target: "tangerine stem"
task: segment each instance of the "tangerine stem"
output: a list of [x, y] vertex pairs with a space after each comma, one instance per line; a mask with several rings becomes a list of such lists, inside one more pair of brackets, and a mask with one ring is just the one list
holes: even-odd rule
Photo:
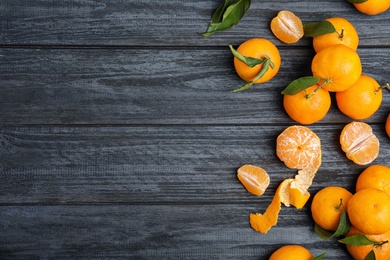
[[343, 29], [342, 27], [341, 32], [339, 35], [339, 39], [342, 40], [344, 36], [344, 27]]
[[386, 84], [378, 88], [374, 93], [376, 94], [380, 91], [379, 90], [386, 88], [390, 91], [390, 87], [389, 83], [386, 83]]
[[331, 82], [332, 80], [328, 78], [327, 79], [323, 79], [325, 80], [320, 84], [316, 84], [318, 85], [314, 91], [310, 94], [306, 94], [306, 99], [310, 99], [313, 95], [315, 95], [317, 91], [323, 87], [325, 85]]

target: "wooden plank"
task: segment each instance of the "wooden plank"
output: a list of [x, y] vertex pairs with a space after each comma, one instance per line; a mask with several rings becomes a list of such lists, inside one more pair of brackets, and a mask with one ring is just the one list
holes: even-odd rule
[[[248, 38], [259, 36], [275, 39], [269, 28], [270, 20], [281, 10], [291, 10], [301, 17], [304, 23], [322, 20], [330, 17], [341, 16], [351, 21], [359, 32], [362, 46], [389, 46], [390, 38], [389, 30], [390, 22], [390, 12], [377, 16], [368, 16], [360, 13], [350, 4], [346, 1], [333, 0], [323, 1], [253, 1], [250, 9], [238, 25], [230, 30], [220, 33], [208, 38], [203, 38], [199, 35], [206, 30], [212, 14], [221, 2], [220, 0], [210, 1], [175, 0], [151, 1], [125, 1], [117, 0], [91, 1], [87, 0], [53, 1], [22, 0], [18, 1], [4, 0], [0, 4], [0, 10], [2, 14], [0, 36], [0, 45], [91, 45], [154, 46], [191, 46], [195, 44], [199, 46], [224, 46], [228, 44], [237, 44]], [[295, 45], [308, 46], [309, 40], [303, 40]], [[285, 46], [281, 42], [277, 42], [281, 46]]]
[[[276, 137], [285, 129], [286, 125], [272, 126], [249, 126], [145, 126], [123, 127], [108, 126], [92, 127], [52, 127], [48, 126], [36, 127], [12, 127], [0, 128], [0, 173], [0, 205], [37, 203], [44, 204], [79, 204], [120, 203], [143, 204], [177, 204], [189, 203], [193, 204], [254, 202], [266, 208], [276, 188], [283, 179], [293, 177], [297, 172], [293, 169], [288, 169], [277, 157], [275, 153]], [[311, 189], [313, 193], [327, 185], [341, 185], [353, 191], [357, 176], [365, 167], [357, 166], [346, 158], [339, 145], [339, 135], [343, 126], [341, 123], [332, 125], [315, 125], [310, 127], [322, 139], [323, 153], [323, 162]], [[246, 163], [255, 164], [267, 170], [271, 177], [270, 188], [261, 200], [248, 194], [236, 178], [236, 169]], [[373, 128], [381, 143], [381, 152], [375, 163], [387, 164], [390, 160], [390, 143], [382, 124], [376, 124]]]
[[344, 247], [335, 240], [321, 240], [313, 231], [313, 223], [304, 210], [299, 211], [293, 208], [282, 208], [278, 225], [265, 235], [258, 233], [251, 229], [248, 223], [248, 215], [256, 205], [240, 205], [222, 204], [220, 205], [101, 205], [79, 206], [48, 206], [2, 207], [0, 214], [2, 231], [0, 235], [0, 259], [122, 259], [222, 259], [267, 259], [273, 251], [282, 245], [299, 243], [307, 247], [313, 254], [318, 255], [326, 251], [328, 259], [351, 259]]
[[[1, 64], [0, 69], [1, 92], [0, 99], [0, 123], [4, 125], [29, 124], [278, 124], [292, 121], [283, 110], [281, 91], [294, 79], [311, 74], [310, 69], [311, 60], [314, 54], [311, 49], [291, 48], [281, 49], [282, 66], [277, 76], [265, 84], [253, 86], [251, 90], [241, 93], [229, 93], [244, 82], [237, 76], [232, 65], [232, 55], [228, 47], [214, 49], [132, 49], [0, 49]], [[387, 67], [390, 61], [387, 48], [360, 48], [359, 53], [363, 66], [363, 72], [372, 76], [382, 84], [389, 81]], [[368, 122], [382, 123], [390, 110], [390, 96], [385, 90], [382, 107]], [[351, 120], [339, 112], [333, 99], [333, 107], [323, 123], [346, 122]]]

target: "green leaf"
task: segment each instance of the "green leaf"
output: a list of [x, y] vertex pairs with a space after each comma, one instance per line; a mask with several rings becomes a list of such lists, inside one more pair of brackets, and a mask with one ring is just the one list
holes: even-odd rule
[[353, 4], [357, 4], [366, 2], [369, 0], [346, 0], [349, 2]]
[[371, 250], [365, 258], [365, 260], [376, 260], [376, 258], [374, 250]]
[[320, 81], [320, 78], [311, 76], [306, 76], [297, 79], [290, 83], [281, 93], [284, 94], [290, 95], [294, 95], [316, 84]]
[[216, 10], [212, 16], [210, 23], [205, 33], [201, 34], [204, 37], [210, 36], [213, 33], [231, 28], [239, 22], [245, 14], [249, 8], [251, 4], [251, 0], [234, 0], [236, 1], [229, 0], [225, 0]]
[[328, 239], [332, 237], [332, 233], [331, 232], [324, 229], [317, 224], [315, 224], [314, 229], [315, 233], [321, 238], [324, 239]]
[[269, 69], [269, 67], [272, 67], [272, 63], [273, 64], [271, 60], [267, 58], [265, 58], [265, 61], [261, 69], [257, 75], [256, 75], [252, 81], [247, 83], [241, 87], [234, 90], [231, 92], [239, 92], [250, 88], [254, 83], [255, 82], [259, 79], [264, 76], [264, 75]]
[[232, 45], [229, 45], [229, 47], [232, 53], [236, 58], [244, 63], [248, 66], [252, 68], [257, 65], [261, 64], [265, 62], [265, 59], [260, 59], [244, 56], [242, 55], [233, 48]]
[[374, 245], [376, 242], [369, 239], [364, 235], [362, 234], [359, 234], [351, 236], [338, 240], [339, 242], [347, 245], [357, 246], [366, 245]]
[[314, 260], [321, 260], [325, 257], [326, 253], [325, 251], [324, 253], [323, 253], [320, 255], [316, 256], [313, 258], [311, 259]]
[[328, 21], [324, 20], [325, 21], [318, 22], [314, 22], [303, 24], [304, 32], [304, 36], [307, 37], [313, 37], [322, 35], [336, 32], [336, 30], [332, 24]]
[[343, 210], [341, 215], [339, 224], [337, 229], [333, 235], [331, 236], [334, 237], [339, 237], [347, 234], [350, 229], [351, 225], [348, 219], [348, 216], [345, 210]]

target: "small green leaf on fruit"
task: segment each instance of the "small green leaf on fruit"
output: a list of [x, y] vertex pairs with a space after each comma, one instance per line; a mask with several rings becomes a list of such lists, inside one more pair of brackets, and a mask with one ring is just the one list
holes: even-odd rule
[[252, 68], [257, 65], [264, 63], [265, 59], [260, 59], [249, 57], [242, 55], [231, 46], [233, 45], [229, 45], [229, 47], [233, 55], [239, 60], [244, 63], [248, 66]]
[[346, 0], [349, 2], [353, 4], [357, 4], [366, 2], [369, 0]]
[[325, 257], [326, 253], [325, 251], [324, 253], [323, 253], [320, 255], [316, 256], [313, 258], [311, 259], [314, 260], [321, 260]]
[[334, 237], [339, 237], [345, 235], [349, 232], [351, 225], [348, 219], [348, 216], [345, 210], [343, 210], [341, 215], [339, 224], [337, 229], [333, 235], [331, 236]]
[[361, 234], [359, 234], [351, 236], [338, 240], [339, 242], [348, 245], [356, 246], [367, 245], [371, 245], [375, 244], [375, 241], [373, 241], [367, 238], [365, 235]]
[[324, 229], [317, 224], [315, 224], [314, 229], [315, 233], [321, 238], [324, 239], [328, 239], [332, 237], [332, 233], [331, 232]]
[[371, 250], [367, 255], [365, 258], [365, 260], [376, 260], [376, 258], [374, 250]]
[[329, 21], [323, 20], [325, 21], [318, 22], [314, 22], [303, 24], [304, 32], [304, 36], [307, 37], [313, 37], [327, 34], [336, 32], [336, 30], [334, 26]]
[[251, 4], [251, 0], [225, 0], [216, 10], [212, 16], [211, 20], [207, 29], [205, 33], [201, 34], [204, 38], [216, 32], [228, 29], [232, 27], [237, 24], [242, 18], [249, 8]]
[[297, 79], [290, 83], [281, 93], [284, 94], [290, 95], [294, 95], [316, 84], [320, 81], [320, 78], [311, 76], [306, 76]]

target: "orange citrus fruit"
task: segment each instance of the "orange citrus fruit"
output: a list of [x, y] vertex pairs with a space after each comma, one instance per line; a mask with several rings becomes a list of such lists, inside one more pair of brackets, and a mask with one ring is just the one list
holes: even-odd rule
[[259, 167], [252, 165], [247, 164], [242, 166], [237, 170], [237, 176], [240, 181], [247, 190], [249, 192], [253, 194], [254, 195], [259, 196], [263, 194], [267, 188], [270, 182], [270, 178], [267, 172], [263, 169]]
[[314, 57], [312, 61], [311, 67], [314, 78], [315, 77], [321, 78], [324, 82], [323, 88], [331, 92], [344, 91], [354, 84], [360, 76], [362, 72], [362, 67], [359, 55], [353, 49], [341, 44], [335, 44], [327, 47], [318, 52]]
[[361, 120], [366, 119], [370, 117], [378, 110], [381, 105], [382, 101], [382, 89], [376, 80], [369, 76], [364, 74], [362, 74], [359, 78], [351, 87], [344, 91], [338, 92], [335, 94], [338, 107], [342, 113], [353, 119], [357, 120]]
[[379, 141], [377, 137], [373, 134], [371, 126], [363, 122], [351, 122], [344, 127], [341, 133], [340, 138], [340, 142], [342, 150], [346, 153], [347, 158], [351, 160], [356, 164], [361, 165], [366, 165], [374, 161], [378, 157], [379, 153]]
[[390, 195], [390, 167], [384, 165], [374, 164], [375, 165], [371, 165], [361, 172], [357, 180], [356, 185], [356, 192], [366, 188], [376, 188], [382, 190], [386, 192]]
[[386, 132], [390, 139], [390, 112], [389, 114], [386, 121], [385, 126]]
[[377, 235], [382, 234], [390, 230], [390, 196], [384, 191], [374, 188], [367, 188], [359, 191], [354, 194], [350, 199], [348, 203], [348, 211], [349, 219], [352, 225], [365, 234], [372, 235]]
[[[262, 38], [253, 38], [244, 42], [237, 48], [237, 52], [244, 56], [259, 59], [268, 59], [273, 62], [275, 68], [269, 68], [262, 77], [255, 81], [254, 84], [263, 83], [272, 79], [276, 75], [279, 70], [281, 63], [281, 59], [279, 51], [275, 45], [270, 41], [266, 39]], [[263, 63], [257, 65], [252, 68], [247, 65], [236, 57], [234, 57], [234, 66], [237, 73], [243, 80], [247, 82], [251, 82], [259, 73], [262, 68]]]
[[362, 3], [358, 3], [354, 4], [355, 8], [362, 13], [369, 15], [376, 15], [384, 12], [388, 10], [390, 6], [390, 1], [388, 0], [368, 0]]
[[347, 207], [349, 199], [351, 198], [353, 194], [344, 188], [337, 186], [327, 186], [316, 193], [313, 199], [311, 206], [311, 211], [313, 219], [319, 226], [326, 230], [332, 231], [336, 231], [338, 227], [340, 220], [341, 215], [344, 210], [347, 212]]
[[[375, 242], [375, 244], [354, 246], [352, 245], [346, 245], [346, 247], [351, 256], [356, 260], [365, 260], [368, 254], [373, 250], [376, 260], [390, 260], [390, 230], [380, 235], [366, 235], [367, 238]], [[355, 227], [351, 225], [350, 231], [346, 234], [346, 238], [351, 236], [360, 234], [365, 235]]]
[[286, 245], [281, 247], [275, 251], [273, 253], [270, 257], [269, 260], [310, 260], [314, 257], [313, 256], [309, 250], [302, 246], [298, 245]]
[[291, 126], [285, 129], [277, 138], [276, 152], [279, 159], [284, 162], [287, 167], [292, 168], [303, 169], [311, 167], [314, 165], [318, 164], [318, 161], [321, 156], [321, 145], [320, 138], [311, 130], [305, 126], [301, 126], [295, 125], [296, 126]]
[[294, 95], [284, 95], [283, 103], [285, 110], [290, 117], [297, 122], [304, 124], [312, 124], [321, 120], [326, 115], [330, 108], [331, 104], [331, 98], [329, 92], [315, 85], [308, 88]]
[[335, 32], [313, 37], [313, 46], [316, 52], [318, 52], [326, 47], [330, 45], [337, 44], [342, 44], [351, 48], [356, 51], [358, 47], [359, 41], [358, 33], [353, 25], [349, 21], [344, 18], [340, 17], [333, 17], [324, 20], [331, 23], [334, 27], [336, 31]]
[[296, 42], [303, 37], [304, 33], [303, 25], [301, 19], [292, 12], [288, 11], [280, 11], [271, 21], [270, 28], [274, 35], [281, 41], [285, 43], [291, 44]]

